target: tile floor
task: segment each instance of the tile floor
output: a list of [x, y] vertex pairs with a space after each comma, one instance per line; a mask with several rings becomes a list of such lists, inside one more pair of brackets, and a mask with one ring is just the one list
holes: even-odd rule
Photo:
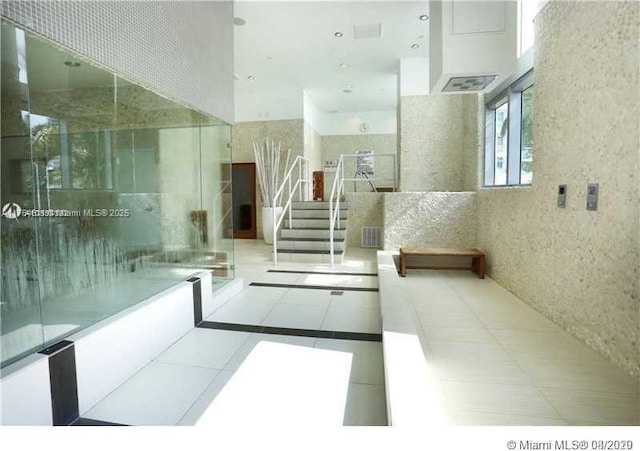
[[[480, 280], [471, 273], [438, 271], [410, 271], [402, 282], [405, 288], [401, 295], [411, 303], [427, 363], [434, 368], [449, 425], [639, 425], [639, 382], [547, 319], [491, 279]], [[315, 380], [310, 376], [307, 385], [295, 386], [301, 395], [286, 401], [299, 410], [302, 397], [327, 390], [334, 398], [308, 398], [327, 404], [327, 418], [340, 411], [343, 425], [383, 425], [387, 423], [381, 343], [375, 342], [278, 335], [199, 328], [193, 330], [85, 414], [88, 418], [125, 424], [192, 425], [215, 417], [211, 406], [225, 404], [253, 413], [237, 417], [259, 421], [262, 404], [273, 402], [272, 392], [287, 391], [287, 378], [302, 371], [304, 367], [285, 350], [293, 345], [300, 358], [315, 362], [326, 358], [327, 377]], [[243, 277], [246, 288], [205, 320], [263, 326], [374, 333], [381, 333], [377, 292], [346, 291], [341, 295], [331, 294], [330, 290], [249, 286], [251, 282], [376, 287], [377, 277], [361, 275], [355, 276], [268, 272], [270, 247], [256, 241], [240, 240], [236, 242], [237, 277]], [[374, 251], [350, 248], [343, 262], [332, 271], [375, 274], [377, 267]], [[261, 355], [269, 349], [279, 359], [275, 373], [270, 366], [258, 371], [266, 377], [249, 377], [243, 367], [259, 368]], [[278, 270], [331, 271], [327, 264], [281, 263]], [[255, 399], [237, 398], [251, 390], [265, 397], [257, 407]], [[350, 370], [344, 375], [344, 356], [350, 359]], [[287, 417], [291, 412], [283, 412], [264, 421]], [[294, 422], [313, 412], [304, 410]], [[322, 425], [323, 417], [312, 420]]]
[[[186, 425], [240, 421], [277, 421], [299, 422], [306, 418], [315, 424], [381, 426], [387, 424], [381, 342], [256, 333], [196, 327], [86, 413], [82, 417], [116, 423], [136, 425]], [[345, 291], [339, 294], [327, 289], [313, 289], [249, 286], [254, 282], [277, 284], [377, 288], [377, 279], [376, 274], [375, 251], [356, 249], [348, 254], [342, 264], [331, 269], [328, 264], [281, 263], [275, 269], [268, 258], [271, 247], [255, 241], [239, 240], [236, 244], [237, 277], [244, 278], [245, 289], [216, 310], [205, 321], [286, 328], [381, 334], [378, 292], [364, 291]], [[359, 275], [266, 272], [270, 269], [304, 271], [350, 272]], [[268, 361], [279, 363], [260, 366], [260, 357], [271, 352]], [[314, 362], [322, 362], [322, 371], [303, 372], [313, 369]], [[274, 410], [274, 392], [279, 393], [280, 405]], [[259, 413], [265, 404], [270, 405], [270, 414]], [[270, 374], [273, 378], [267, 385], [265, 380]], [[321, 378], [313, 379], [320, 372]]]
[[468, 425], [640, 425], [640, 382], [579, 341], [491, 279], [480, 280], [473, 273], [438, 271], [410, 271], [403, 281], [420, 329], [419, 334], [427, 362], [438, 374], [439, 388], [444, 396], [444, 409], [451, 424]]

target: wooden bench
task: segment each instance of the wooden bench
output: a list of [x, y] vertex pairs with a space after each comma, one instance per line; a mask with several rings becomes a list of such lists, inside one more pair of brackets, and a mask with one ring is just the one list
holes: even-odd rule
[[[400, 266], [400, 276], [405, 278], [407, 269], [436, 269], [459, 270], [470, 270], [478, 275], [479, 279], [484, 279], [485, 271], [485, 255], [480, 249], [460, 249], [438, 248], [423, 248], [401, 247], [399, 260]], [[407, 266], [407, 257], [421, 257], [471, 257], [472, 261], [471, 267], [441, 266]]]

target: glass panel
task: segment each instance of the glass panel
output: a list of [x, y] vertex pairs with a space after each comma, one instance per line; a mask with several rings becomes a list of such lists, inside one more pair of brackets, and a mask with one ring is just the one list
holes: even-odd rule
[[508, 103], [506, 102], [495, 109], [495, 155], [494, 164], [495, 176], [494, 185], [506, 185], [507, 181], [507, 154], [508, 132]]
[[0, 329], [2, 334], [0, 352], [1, 361], [8, 363], [35, 349], [42, 347], [44, 342], [40, 303], [39, 269], [37, 233], [38, 219], [20, 214], [36, 206], [38, 186], [38, 164], [42, 165], [32, 154], [30, 143], [29, 87], [27, 70], [25, 32], [2, 21], [1, 32], [1, 139], [1, 160], [2, 182], [0, 203], [2, 207], [1, 242], [1, 275]]
[[[205, 269], [214, 274], [214, 290], [233, 277], [233, 242], [231, 238], [230, 193], [230, 175], [222, 167], [230, 164], [230, 127], [118, 77], [48, 43], [2, 23], [2, 205], [13, 202], [39, 215], [14, 217], [11, 203], [2, 221], [2, 365], [135, 304]], [[22, 33], [24, 54], [20, 57], [15, 37]]]
[[521, 137], [521, 168], [520, 183], [525, 184], [531, 184], [532, 180], [532, 166], [533, 140], [534, 88], [532, 85], [531, 87], [523, 91], [521, 96], [522, 108]]
[[201, 127], [201, 149], [202, 209], [207, 214], [207, 242], [205, 247], [208, 251], [206, 257], [207, 265], [211, 267], [214, 278], [214, 291], [234, 277], [233, 217], [232, 208], [231, 173], [231, 153], [230, 138], [231, 128], [227, 125]]

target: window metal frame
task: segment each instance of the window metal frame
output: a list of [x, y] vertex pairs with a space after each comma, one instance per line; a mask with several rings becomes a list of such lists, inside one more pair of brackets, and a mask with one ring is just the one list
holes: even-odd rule
[[[498, 187], [531, 186], [531, 183], [522, 183], [521, 178], [522, 148], [522, 92], [534, 85], [533, 69], [531, 70], [486, 102], [485, 109], [485, 128], [484, 165], [483, 169], [484, 179], [483, 187]], [[508, 105], [507, 160], [507, 184], [495, 184], [495, 156], [496, 110], [503, 105], [506, 101]]]

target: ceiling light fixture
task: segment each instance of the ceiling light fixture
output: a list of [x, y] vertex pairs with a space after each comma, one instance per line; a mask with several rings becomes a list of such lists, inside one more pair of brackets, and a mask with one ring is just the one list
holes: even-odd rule
[[411, 47], [413, 49], [418, 49], [420, 46], [417, 44], [412, 44]]
[[419, 18], [421, 21], [425, 21], [429, 19], [429, 16], [426, 14], [422, 14], [424, 15], [420, 15]]
[[342, 68], [347, 68], [350, 66], [346, 63], [341, 63], [340, 66]]
[[336, 31], [334, 34], [335, 37], [342, 37], [343, 35], [343, 33], [339, 31]]
[[251, 81], [255, 80], [255, 77], [250, 75], [250, 76], [247, 77], [247, 79]]
[[64, 64], [69, 67], [74, 67], [72, 68], [79, 67], [81, 64], [79, 62], [73, 61], [65, 61]]

